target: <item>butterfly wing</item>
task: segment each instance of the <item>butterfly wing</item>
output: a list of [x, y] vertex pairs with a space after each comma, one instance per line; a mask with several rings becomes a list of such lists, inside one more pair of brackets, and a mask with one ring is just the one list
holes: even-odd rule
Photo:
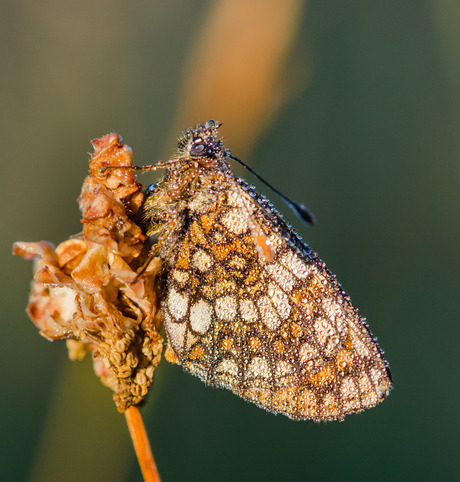
[[[241, 179], [235, 179], [215, 203], [190, 202], [172, 255], [162, 277], [162, 313], [171, 348], [184, 369], [210, 385], [228, 388], [241, 397], [275, 413], [282, 413], [295, 420], [312, 419], [318, 421], [343, 419], [345, 415], [372, 407], [384, 399], [391, 389], [391, 379], [387, 362], [366, 324], [323, 262], [286, 224], [269, 202], [250, 188]], [[254, 230], [260, 231], [272, 255], [266, 256], [257, 244]]]

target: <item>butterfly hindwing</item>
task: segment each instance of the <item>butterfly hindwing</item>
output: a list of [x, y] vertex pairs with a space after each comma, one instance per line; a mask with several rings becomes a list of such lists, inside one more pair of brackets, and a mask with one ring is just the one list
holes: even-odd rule
[[[332, 420], [373, 406], [385, 398], [391, 387], [389, 371], [382, 353], [363, 320], [331, 273], [313, 251], [300, 240], [271, 205], [242, 181], [236, 178], [226, 180], [225, 190], [211, 202], [197, 202], [191, 199], [183, 213], [173, 251], [162, 275], [162, 313], [171, 348], [185, 370], [199, 377], [207, 384], [228, 388], [241, 397], [275, 413], [282, 413], [294, 419]], [[254, 232], [259, 232], [270, 255], [266, 255], [259, 247]]]

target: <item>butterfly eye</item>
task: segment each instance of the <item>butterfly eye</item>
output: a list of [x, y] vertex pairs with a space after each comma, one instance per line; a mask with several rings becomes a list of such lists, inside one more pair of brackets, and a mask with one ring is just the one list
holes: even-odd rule
[[204, 143], [200, 142], [201, 143], [197, 143], [193, 144], [190, 150], [190, 155], [198, 157], [204, 154], [206, 150], [206, 147]]

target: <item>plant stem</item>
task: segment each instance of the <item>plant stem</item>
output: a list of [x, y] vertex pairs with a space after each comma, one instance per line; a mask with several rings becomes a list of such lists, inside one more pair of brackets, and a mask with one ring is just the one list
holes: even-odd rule
[[140, 411], [137, 407], [131, 406], [126, 410], [125, 415], [128, 426], [143, 477], [145, 482], [160, 482], [160, 478], [156, 466]]

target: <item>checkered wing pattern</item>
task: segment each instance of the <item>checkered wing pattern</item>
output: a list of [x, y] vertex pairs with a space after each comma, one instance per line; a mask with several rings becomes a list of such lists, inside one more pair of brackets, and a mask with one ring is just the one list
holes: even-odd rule
[[183, 368], [209, 385], [228, 388], [241, 397], [275, 413], [282, 413], [295, 420], [312, 419], [318, 421], [343, 419], [345, 415], [372, 407], [384, 399], [391, 389], [390, 373], [382, 353], [366, 324], [323, 262], [285, 223], [270, 203], [239, 179], [229, 180], [226, 188], [214, 203], [189, 202], [180, 222], [181, 230], [162, 276], [162, 313], [171, 348]]

